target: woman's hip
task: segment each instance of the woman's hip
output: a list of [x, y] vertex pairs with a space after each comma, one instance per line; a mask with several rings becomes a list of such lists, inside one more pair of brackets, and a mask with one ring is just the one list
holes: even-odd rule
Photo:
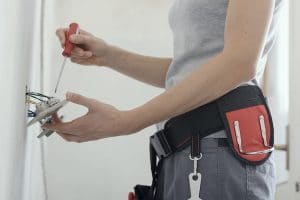
[[[198, 172], [201, 173], [201, 184], [199, 197], [204, 200], [239, 200], [248, 199], [255, 200], [257, 199], [270, 200], [274, 198], [275, 178], [273, 155], [270, 156], [263, 164], [254, 166], [243, 163], [235, 158], [231, 150], [226, 142], [227, 138], [203, 138], [201, 141], [201, 149], [202, 157], [198, 162]], [[188, 175], [193, 172], [193, 163], [189, 158], [191, 148], [189, 146], [181, 151], [174, 154], [164, 160], [158, 181], [158, 193], [159, 199], [170, 200], [185, 200], [191, 198]]]

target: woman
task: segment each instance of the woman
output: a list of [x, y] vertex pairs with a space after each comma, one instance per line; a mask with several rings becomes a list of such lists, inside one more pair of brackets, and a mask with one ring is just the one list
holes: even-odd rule
[[[278, 9], [282, 0], [175, 0], [169, 16], [170, 25], [174, 35], [174, 58], [158, 58], [139, 55], [111, 45], [87, 32], [81, 30], [79, 35], [72, 35], [69, 40], [76, 45], [72, 53], [71, 60], [76, 63], [86, 65], [106, 66], [140, 81], [158, 87], [166, 88], [166, 91], [144, 104], [131, 110], [123, 111], [118, 110], [112, 106], [74, 93], [67, 93], [67, 100], [85, 106], [89, 109], [87, 114], [70, 122], [63, 123], [57, 118], [52, 124], [46, 125], [46, 128], [54, 130], [67, 141], [82, 142], [135, 133], [155, 123], [161, 130], [167, 120], [210, 102], [218, 98], [241, 85], [253, 85], [261, 78], [268, 54], [274, 41]], [[215, 145], [220, 138], [226, 138], [225, 130], [221, 130], [201, 140], [203, 157], [198, 163], [198, 169], [202, 176], [200, 195], [203, 200], [226, 199], [230, 200], [251, 199], [274, 199], [275, 182], [273, 156], [269, 157], [262, 165], [253, 166], [240, 163], [226, 147]], [[186, 148], [165, 159], [159, 175], [158, 199], [183, 200], [191, 197], [188, 179], [193, 163], [187, 158], [190, 153], [190, 148]], [[65, 34], [69, 29], [64, 28], [56, 30], [62, 46], [65, 42]]]

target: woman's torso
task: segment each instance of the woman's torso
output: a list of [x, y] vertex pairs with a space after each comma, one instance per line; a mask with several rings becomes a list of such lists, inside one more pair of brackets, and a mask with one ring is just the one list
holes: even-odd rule
[[[222, 51], [224, 46], [224, 31], [227, 8], [229, 0], [174, 0], [173, 6], [171, 8], [169, 14], [169, 21], [171, 29], [173, 33], [173, 43], [174, 47], [173, 52], [173, 59], [166, 76], [166, 89], [173, 87], [194, 70], [199, 67], [209, 59]], [[257, 67], [257, 72], [255, 78], [258, 83], [263, 73], [266, 62], [267, 55], [273, 44], [275, 39], [276, 28], [278, 13], [278, 9], [281, 4], [282, 0], [276, 0], [276, 5], [271, 25], [269, 31], [267, 39], [265, 43], [264, 52]], [[162, 128], [166, 121], [166, 120], [156, 125], [158, 129]], [[253, 82], [243, 83], [246, 84], [253, 84]]]

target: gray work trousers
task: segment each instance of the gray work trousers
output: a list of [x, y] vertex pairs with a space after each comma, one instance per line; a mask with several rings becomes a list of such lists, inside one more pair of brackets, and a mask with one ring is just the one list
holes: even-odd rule
[[[275, 191], [275, 170], [273, 158], [273, 153], [264, 164], [256, 166], [247, 165], [237, 160], [233, 155], [229, 147], [219, 147], [216, 138], [203, 138], [201, 144], [201, 151], [203, 155], [202, 159], [198, 161], [198, 172], [200, 172], [202, 176], [201, 188], [199, 196], [202, 200], [273, 200]], [[193, 172], [193, 161], [189, 160], [190, 150], [190, 146], [182, 151], [174, 154], [164, 160], [160, 174], [158, 183], [160, 188], [158, 192], [161, 200], [187, 200], [191, 197], [190, 194], [188, 175]]]

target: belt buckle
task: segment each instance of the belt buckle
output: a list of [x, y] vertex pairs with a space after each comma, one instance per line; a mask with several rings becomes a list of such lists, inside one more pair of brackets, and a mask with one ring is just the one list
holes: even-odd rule
[[157, 155], [160, 159], [165, 158], [172, 154], [172, 151], [170, 146], [165, 136], [164, 131], [165, 130], [160, 130], [150, 137], [150, 143], [156, 152]]

